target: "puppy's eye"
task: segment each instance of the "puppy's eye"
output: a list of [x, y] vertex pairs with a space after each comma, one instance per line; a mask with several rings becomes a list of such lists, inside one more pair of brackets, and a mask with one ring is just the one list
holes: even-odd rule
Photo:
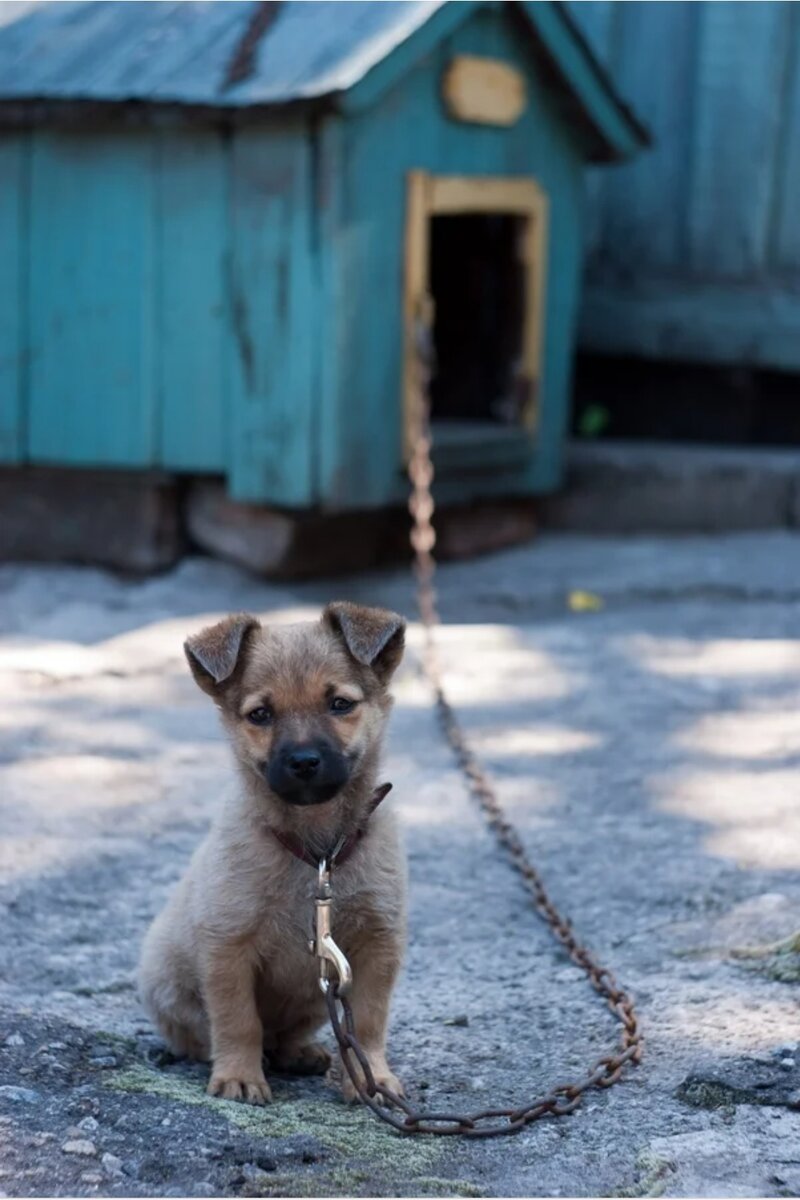
[[333, 698], [330, 703], [330, 711], [335, 714], [342, 715], [353, 711], [356, 706], [357, 701], [338, 696]]
[[247, 714], [247, 720], [252, 724], [259, 726], [263, 726], [269, 724], [273, 718], [273, 712], [269, 707], [263, 706], [254, 709]]

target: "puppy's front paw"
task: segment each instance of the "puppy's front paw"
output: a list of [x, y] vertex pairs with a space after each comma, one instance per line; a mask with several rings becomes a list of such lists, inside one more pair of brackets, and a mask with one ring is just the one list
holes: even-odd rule
[[215, 1069], [207, 1087], [207, 1094], [223, 1099], [238, 1101], [254, 1105], [264, 1105], [272, 1100], [271, 1088], [263, 1074], [252, 1073], [251, 1078], [241, 1078], [244, 1072], [231, 1073], [221, 1069]]

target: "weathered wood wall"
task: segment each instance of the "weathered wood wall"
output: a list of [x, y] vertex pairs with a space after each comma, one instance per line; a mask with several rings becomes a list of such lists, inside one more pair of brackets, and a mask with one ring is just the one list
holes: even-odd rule
[[[544, 329], [544, 370], [539, 427], [529, 454], [506, 466], [487, 459], [484, 469], [461, 470], [455, 479], [440, 472], [436, 492], [442, 499], [501, 493], [525, 493], [552, 488], [559, 478], [567, 414], [582, 251], [583, 162], [575, 128], [565, 120], [546, 87], [531, 72], [526, 48], [497, 11], [484, 11], [473, 16], [404, 75], [377, 104], [328, 129], [329, 221], [333, 231], [328, 272], [332, 294], [325, 334], [326, 353], [333, 365], [333, 376], [325, 398], [324, 435], [321, 441], [321, 494], [340, 504], [397, 502], [406, 494], [402, 470], [402, 294], [406, 174], [413, 167], [450, 175], [534, 176], [548, 194], [550, 210]], [[439, 99], [443, 69], [459, 52], [493, 56], [518, 67], [528, 78], [528, 106], [521, 120], [510, 129], [460, 123], [448, 117]]]
[[314, 499], [310, 440], [312, 353], [309, 347], [308, 314], [313, 307], [310, 142], [304, 125], [253, 126], [226, 137], [214, 128], [107, 129], [103, 131], [41, 129], [0, 137], [0, 253], [4, 285], [0, 293], [0, 461], [217, 472], [228, 476], [231, 493], [239, 498], [303, 505]]
[[[499, 7], [477, 11], [442, 40], [432, 27], [428, 57], [403, 59], [403, 48], [387, 61], [400, 77], [378, 99], [379, 69], [352, 93], [352, 111], [311, 125], [290, 116], [229, 129], [158, 124], [148, 128], [42, 128], [0, 135], [0, 248], [5, 286], [0, 293], [0, 461], [224, 474], [232, 498], [285, 506], [367, 507], [402, 501], [405, 495], [402, 449], [402, 295], [407, 171], [415, 168], [448, 175], [534, 176], [548, 195], [550, 212], [545, 285], [544, 361], [537, 435], [507, 462], [487, 461], [442, 476], [438, 492], [443, 499], [547, 490], [558, 482], [567, 413], [582, 250], [584, 136], [536, 74], [527, 45]], [[457, 122], [446, 114], [440, 93], [443, 70], [458, 52], [494, 56], [522, 70], [528, 81], [528, 107], [510, 129]]]
[[598, 0], [568, 5], [597, 52], [654, 134], [654, 147], [632, 163], [593, 174], [590, 184], [589, 243], [581, 343], [592, 350], [709, 362], [800, 369], [800, 5], [787, 2], [627, 2]]

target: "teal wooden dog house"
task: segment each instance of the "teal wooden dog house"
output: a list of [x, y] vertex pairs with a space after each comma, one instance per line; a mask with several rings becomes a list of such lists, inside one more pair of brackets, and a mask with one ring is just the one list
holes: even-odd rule
[[0, 458], [4, 463], [146, 470], [223, 477], [231, 499], [295, 510], [341, 511], [391, 505], [405, 497], [404, 460], [409, 431], [408, 370], [415, 321], [428, 315], [438, 356], [433, 399], [440, 495], [445, 501], [545, 491], [559, 481], [582, 258], [584, 164], [627, 159], [646, 139], [561, 5], [553, 3], [417, 3], [18, 3], [0, 9]]

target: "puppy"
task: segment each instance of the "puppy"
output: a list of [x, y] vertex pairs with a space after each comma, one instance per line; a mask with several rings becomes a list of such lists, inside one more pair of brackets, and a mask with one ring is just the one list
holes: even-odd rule
[[[143, 1005], [175, 1054], [212, 1062], [209, 1094], [259, 1105], [271, 1100], [264, 1068], [265, 1054], [275, 1070], [322, 1074], [331, 1063], [326, 1050], [311, 1039], [327, 1015], [315, 958], [308, 952], [317, 879], [313, 864], [345, 840], [334, 870], [333, 935], [353, 966], [352, 1006], [357, 1034], [377, 1082], [402, 1091], [387, 1063], [385, 1049], [390, 997], [401, 961], [405, 939], [405, 864], [393, 815], [387, 806], [372, 809], [386, 788], [376, 790], [381, 745], [392, 702], [387, 689], [404, 649], [404, 620], [393, 612], [346, 603], [330, 603], [318, 621], [270, 629], [245, 613], [232, 616], [186, 640], [185, 651], [196, 682], [215, 702], [233, 749], [238, 778], [236, 793], [224, 806], [173, 895], [146, 935], [138, 983]], [[346, 1072], [338, 1071], [345, 1100], [356, 1098]]]

